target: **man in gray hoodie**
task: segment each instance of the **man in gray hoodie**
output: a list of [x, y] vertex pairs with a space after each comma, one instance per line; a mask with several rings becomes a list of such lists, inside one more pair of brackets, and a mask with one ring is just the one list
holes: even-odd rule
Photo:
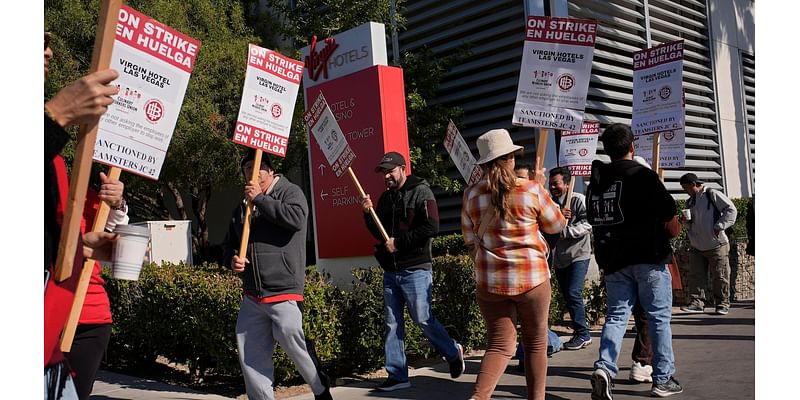
[[549, 174], [549, 188], [555, 202], [561, 206], [562, 213], [569, 222], [552, 248], [553, 265], [560, 290], [565, 300], [572, 321], [573, 337], [562, 346], [568, 350], [577, 350], [588, 346], [592, 341], [586, 316], [583, 295], [584, 282], [588, 269], [591, 256], [591, 226], [587, 220], [586, 215], [585, 195], [578, 193], [573, 193], [570, 199], [566, 198], [571, 177], [569, 169], [558, 167], [552, 169]]
[[720, 192], [704, 186], [702, 181], [694, 173], [686, 173], [679, 179], [683, 189], [690, 197], [686, 202], [689, 218], [682, 214], [682, 222], [688, 226], [688, 235], [691, 246], [689, 276], [689, 291], [691, 302], [680, 309], [685, 312], [704, 313], [705, 292], [708, 270], [711, 270], [713, 278], [713, 297], [716, 304], [715, 313], [721, 315], [727, 315], [730, 305], [729, 296], [730, 292], [729, 285], [730, 268], [728, 257], [730, 246], [725, 230], [735, 223], [737, 211], [730, 199]]
[[[275, 172], [269, 156], [263, 155], [260, 166], [254, 166], [255, 151], [251, 148], [241, 162], [242, 172], [246, 180], [250, 178], [254, 168], [259, 168], [258, 179], [247, 182], [244, 189], [244, 200], [233, 210], [228, 232], [223, 245], [225, 261], [242, 280], [244, 292], [236, 325], [236, 334], [238, 353], [248, 399], [273, 400], [274, 365], [272, 359], [275, 343], [279, 343], [313, 391], [315, 400], [332, 400], [329, 378], [318, 367], [307, 346], [302, 325], [302, 308], [305, 274], [308, 203], [301, 189], [282, 175]], [[248, 204], [252, 206], [246, 256], [238, 253]]]

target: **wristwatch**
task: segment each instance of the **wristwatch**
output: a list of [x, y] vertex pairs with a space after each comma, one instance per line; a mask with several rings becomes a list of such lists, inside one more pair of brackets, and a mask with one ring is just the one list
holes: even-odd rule
[[126, 203], [125, 199], [122, 199], [118, 206], [113, 206], [109, 207], [113, 210], [118, 211], [125, 211], [126, 207]]

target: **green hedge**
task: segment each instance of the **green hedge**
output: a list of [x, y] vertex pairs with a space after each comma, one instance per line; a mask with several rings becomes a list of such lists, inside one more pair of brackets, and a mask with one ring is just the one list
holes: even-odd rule
[[[235, 325], [242, 293], [240, 280], [228, 271], [212, 263], [200, 266], [166, 264], [162, 266], [152, 264], [144, 268], [138, 281], [132, 282], [109, 279], [109, 271], [105, 270], [106, 286], [111, 302], [114, 321], [108, 352], [108, 363], [121, 367], [134, 364], [139, 366], [154, 362], [159, 355], [175, 362], [187, 365], [196, 379], [208, 374], [235, 375], [240, 374], [235, 341]], [[383, 274], [379, 268], [354, 271], [356, 282], [352, 291], [342, 291], [331, 284], [311, 266], [306, 273], [304, 312], [304, 327], [307, 338], [314, 342], [317, 354], [326, 370], [338, 376], [374, 370], [383, 366]], [[453, 338], [470, 349], [484, 344], [485, 328], [474, 297], [474, 285], [471, 260], [465, 256], [445, 256], [434, 259], [433, 305], [435, 314]], [[436, 353], [406, 312], [406, 346], [410, 357], [428, 357]], [[288, 357], [278, 346], [274, 356], [276, 383], [296, 381], [299, 377]]]

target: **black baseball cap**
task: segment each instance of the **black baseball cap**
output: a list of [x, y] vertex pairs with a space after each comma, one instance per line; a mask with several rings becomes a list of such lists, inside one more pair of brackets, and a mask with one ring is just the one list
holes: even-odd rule
[[688, 173], [681, 176], [680, 180], [680, 184], [682, 185], [687, 184], [702, 184], [705, 182], [697, 178], [696, 174], [692, 173]]
[[405, 158], [398, 152], [389, 152], [382, 157], [381, 161], [375, 169], [376, 173], [381, 171], [383, 169], [389, 170], [394, 168], [398, 166], [405, 166], [406, 164]]
[[[250, 148], [247, 151], [247, 152], [240, 162], [240, 167], [243, 171], [245, 164], [249, 161], [255, 161], [256, 149]], [[268, 154], [264, 153], [263, 152], [261, 160], [262, 164], [266, 164], [269, 169], [274, 171], [275, 169]]]

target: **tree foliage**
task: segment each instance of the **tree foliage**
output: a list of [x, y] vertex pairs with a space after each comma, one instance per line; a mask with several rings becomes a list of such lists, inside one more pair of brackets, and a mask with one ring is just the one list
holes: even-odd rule
[[[238, 112], [245, 69], [243, 67], [248, 43], [260, 43], [247, 23], [242, 2], [233, 0], [187, 0], [180, 2], [168, 0], [133, 0], [125, 3], [141, 12], [201, 41], [201, 44], [179, 117], [158, 182], [123, 173], [133, 217], [140, 219], [189, 219], [188, 206], [192, 209], [197, 222], [193, 228], [195, 251], [201, 254], [208, 244], [208, 228], [205, 223], [206, 208], [213, 191], [223, 184], [239, 178], [238, 161], [244, 149], [237, 146], [230, 140]], [[45, 2], [45, 26], [55, 34], [51, 47], [54, 52], [50, 76], [46, 84], [45, 95], [49, 98], [60, 88], [88, 72], [100, 1], [59, 0]], [[169, 196], [173, 197], [177, 206], [177, 214], [168, 208], [165, 199]]]

